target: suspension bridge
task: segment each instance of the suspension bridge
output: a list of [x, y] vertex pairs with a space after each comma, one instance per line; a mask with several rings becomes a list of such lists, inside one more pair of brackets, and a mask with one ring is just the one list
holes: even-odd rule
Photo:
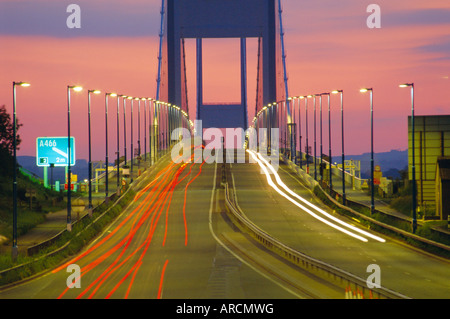
[[[331, 148], [326, 155], [322, 144], [323, 134], [328, 133], [331, 142], [331, 128], [322, 129], [322, 99], [333, 93], [341, 94], [341, 108], [343, 92], [292, 95], [290, 91], [285, 47], [282, 0], [162, 0], [161, 13], [156, 97], [140, 98], [117, 94], [117, 122], [119, 127], [119, 109], [122, 104], [124, 125], [123, 133], [127, 134], [125, 108], [143, 104], [149, 110], [144, 112], [144, 160], [141, 155], [140, 134], [136, 154], [131, 135], [131, 153], [127, 148], [127, 137], [117, 137], [117, 169], [105, 174], [106, 179], [117, 180], [118, 196], [123, 185], [118, 180], [125, 171], [119, 167], [119, 154], [126, 156], [122, 165], [131, 164], [128, 192], [134, 191], [133, 200], [113, 222], [81, 251], [67, 259], [44, 276], [0, 291], [0, 298], [124, 298], [175, 299], [249, 299], [346, 298], [352, 290], [361, 298], [438, 298], [448, 296], [448, 262], [404, 245], [373, 229], [383, 229], [380, 224], [369, 228], [356, 219], [338, 214], [337, 210], [346, 209], [346, 191], [354, 188], [354, 177], [346, 172], [342, 129], [342, 166], [332, 165]], [[236, 38], [240, 44], [240, 103], [221, 103], [203, 103], [203, 40], [209, 38]], [[254, 118], [250, 118], [247, 85], [247, 38], [257, 39], [258, 45]], [[191, 118], [187, 87], [185, 42], [194, 38], [196, 50], [196, 93], [195, 118]], [[222, 139], [207, 154], [203, 133], [215, 129], [240, 129], [245, 134], [237, 137], [239, 143], [227, 149]], [[132, 170], [137, 156], [146, 169], [142, 174]], [[173, 150], [186, 150], [184, 161], [178, 160], [182, 154]], [[78, 270], [69, 278], [68, 268]], [[322, 201], [318, 199], [317, 189], [321, 190]]]

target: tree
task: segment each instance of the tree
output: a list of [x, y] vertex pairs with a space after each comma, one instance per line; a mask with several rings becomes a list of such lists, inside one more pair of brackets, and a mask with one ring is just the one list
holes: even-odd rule
[[[9, 175], [12, 173], [14, 162], [13, 164], [14, 136], [13, 128], [14, 130], [13, 121], [11, 116], [7, 111], [5, 105], [0, 106], [0, 164], [0, 175]], [[16, 129], [16, 146], [17, 150], [21, 142], [21, 138], [17, 133], [22, 124], [16, 119], [17, 124]]]
[[[8, 151], [11, 156], [13, 155], [13, 151], [14, 147], [13, 142], [14, 137], [13, 134], [13, 121], [10, 115], [7, 111], [5, 105], [0, 106], [0, 147]], [[18, 130], [22, 126], [16, 118], [17, 125], [16, 129], [16, 142], [17, 150], [21, 140], [20, 135], [17, 134]]]

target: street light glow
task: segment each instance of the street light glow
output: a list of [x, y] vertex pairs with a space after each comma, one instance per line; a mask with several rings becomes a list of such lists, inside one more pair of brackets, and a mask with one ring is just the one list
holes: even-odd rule
[[359, 90], [361, 91], [359, 92], [364, 93], [370, 91], [372, 91], [372, 88], [363, 88]]

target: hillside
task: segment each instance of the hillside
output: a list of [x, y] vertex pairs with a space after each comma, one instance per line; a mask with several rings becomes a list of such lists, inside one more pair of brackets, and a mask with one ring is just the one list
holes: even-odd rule
[[[408, 164], [408, 150], [401, 151], [397, 150], [391, 150], [390, 152], [386, 152], [374, 153], [374, 165], [378, 165], [380, 166], [384, 176], [390, 176], [394, 178], [399, 178], [400, 176], [399, 171], [407, 168]], [[361, 178], [370, 178], [370, 169], [371, 153], [364, 153], [359, 155], [345, 155], [345, 160], [357, 160], [361, 161]], [[341, 157], [335, 156], [337, 157], [333, 157], [333, 162], [341, 163]]]
[[[43, 178], [44, 170], [43, 168], [36, 165], [36, 157], [32, 156], [18, 156], [18, 163], [21, 167], [37, 176], [42, 179]], [[71, 167], [72, 174], [78, 175], [78, 180], [81, 181], [88, 178], [88, 164], [86, 160], [82, 159], [78, 159], [75, 164], [75, 166]], [[59, 180], [63, 184], [65, 180], [65, 167], [54, 167], [53, 170], [53, 180], [55, 181]], [[49, 167], [48, 172], [48, 178], [50, 182], [51, 175], [51, 171]]]
[[[36, 182], [19, 172], [17, 178], [17, 188], [18, 228], [18, 235], [25, 233], [30, 229], [45, 220], [46, 213], [60, 209], [65, 207], [63, 195], [45, 188], [37, 181]], [[12, 239], [13, 186], [13, 181], [11, 176], [1, 176], [0, 181], [0, 244], [6, 239]], [[34, 195], [31, 201], [28, 195], [31, 191]]]

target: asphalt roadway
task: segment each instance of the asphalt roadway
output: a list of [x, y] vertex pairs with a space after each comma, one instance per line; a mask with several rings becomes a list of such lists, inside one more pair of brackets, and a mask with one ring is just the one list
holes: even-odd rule
[[[240, 207], [249, 219], [263, 230], [292, 248], [305, 254], [363, 278], [368, 278], [373, 272], [368, 270], [368, 265], [378, 265], [380, 270], [380, 285], [411, 298], [421, 298], [446, 299], [450, 297], [450, 275], [448, 271], [450, 265], [449, 261], [423, 252], [384, 236], [385, 242], [379, 242], [373, 239], [363, 242], [337, 230], [317, 220], [278, 194], [268, 183], [258, 164], [240, 164], [232, 164], [232, 181], [236, 190], [238, 203]], [[329, 208], [319, 202], [309, 189], [304, 186], [292, 170], [280, 161], [278, 171], [283, 182], [296, 193], [334, 216], [346, 221], [354, 226], [361, 228], [355, 220], [339, 216]]]
[[[144, 299], [255, 299], [344, 298], [344, 292], [334, 288], [278, 258], [251, 241], [230, 222], [224, 203], [221, 182], [221, 165], [204, 163], [172, 165], [168, 160], [158, 163], [157, 169], [145, 173], [136, 181], [138, 193], [135, 199], [113, 223], [80, 253], [56, 268], [39, 277], [0, 291], [0, 299], [14, 298], [67, 299], [81, 298]], [[231, 184], [236, 190], [239, 206], [254, 223], [284, 243], [304, 253], [365, 278], [369, 275], [366, 270], [369, 264], [378, 264], [381, 269], [381, 285], [413, 298], [448, 298], [450, 289], [449, 263], [398, 243], [388, 238], [384, 244], [372, 240], [361, 242], [337, 231], [307, 215], [272, 190], [257, 164], [249, 164], [247, 158], [247, 164], [230, 164]], [[297, 193], [314, 202], [314, 197], [284, 165], [280, 165], [279, 172], [283, 181]], [[74, 264], [80, 270], [79, 277], [71, 268]]]
[[[250, 246], [242, 234], [229, 223], [223, 203], [223, 192], [221, 188], [217, 164], [171, 164], [167, 161], [162, 161], [158, 168], [136, 180], [139, 191], [135, 199], [111, 225], [79, 254], [58, 267], [37, 278], [0, 291], [0, 299], [50, 299], [101, 298], [124, 299], [269, 299], [311, 298], [305, 291], [279, 281], [269, 268], [256, 265], [254, 259], [272, 260], [272, 267], [281, 261], [271, 256], [258, 257], [258, 248]], [[228, 247], [227, 240], [243, 247], [248, 246], [257, 253], [252, 260], [241, 257]], [[343, 296], [341, 292], [333, 291], [335, 297]], [[78, 269], [81, 276], [77, 276], [74, 266]], [[288, 273], [293, 270], [287, 267]]]

